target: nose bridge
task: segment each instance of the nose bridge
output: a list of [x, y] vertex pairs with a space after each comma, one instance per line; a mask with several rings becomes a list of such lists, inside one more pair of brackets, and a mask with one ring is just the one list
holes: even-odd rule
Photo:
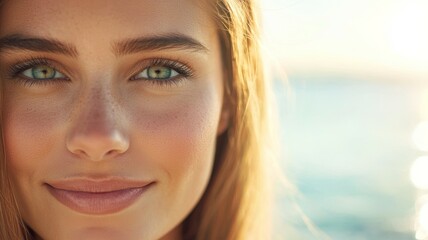
[[80, 126], [84, 128], [87, 128], [86, 131], [92, 132], [95, 134], [100, 134], [104, 132], [106, 133], [114, 129], [113, 126], [117, 124], [115, 120], [114, 112], [116, 107], [112, 96], [111, 91], [101, 87], [92, 87], [82, 98], [77, 115], [78, 115]]
[[129, 145], [129, 142], [120, 120], [120, 115], [116, 114], [118, 106], [117, 102], [114, 98], [111, 89], [100, 84], [90, 88], [79, 97], [79, 101], [73, 113], [72, 122], [67, 140], [67, 147], [69, 151], [83, 158], [98, 161], [113, 157], [126, 151]]

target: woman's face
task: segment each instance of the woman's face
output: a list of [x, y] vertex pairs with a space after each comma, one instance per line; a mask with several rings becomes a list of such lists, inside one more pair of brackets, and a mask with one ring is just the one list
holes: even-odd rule
[[180, 224], [198, 202], [205, 189], [212, 170], [216, 138], [225, 129], [228, 114], [223, 105], [223, 72], [216, 27], [208, 11], [192, 0], [129, 0], [125, 1], [103, 0], [8, 0], [0, 11], [0, 71], [4, 89], [3, 123], [7, 168], [23, 219], [42, 239], [92, 239], [123, 239], [130, 240], [153, 239], [179, 239]]

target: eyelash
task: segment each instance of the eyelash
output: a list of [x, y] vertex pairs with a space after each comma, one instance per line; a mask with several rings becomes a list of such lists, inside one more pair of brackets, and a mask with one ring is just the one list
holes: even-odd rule
[[[145, 81], [149, 82], [154, 85], [163, 86], [168, 86], [177, 85], [181, 81], [185, 79], [193, 76], [193, 70], [185, 64], [183, 64], [178, 61], [171, 60], [167, 59], [158, 58], [154, 59], [150, 59], [137, 64], [137, 71], [135, 71], [130, 79], [132, 81]], [[41, 65], [45, 65], [58, 71], [65, 75], [61, 69], [55, 62], [47, 59], [41, 58], [30, 58], [29, 60], [25, 60], [16, 64], [12, 65], [9, 69], [9, 75], [13, 79], [17, 79], [22, 82], [26, 86], [41, 85], [45, 85], [54, 83], [60, 81], [69, 81], [69, 78], [61, 78], [47, 79], [41, 80], [29, 78], [21, 75], [23, 72], [27, 70]], [[146, 69], [154, 66], [160, 66], [170, 68], [180, 74], [174, 77], [166, 79], [135, 78], [137, 75]]]

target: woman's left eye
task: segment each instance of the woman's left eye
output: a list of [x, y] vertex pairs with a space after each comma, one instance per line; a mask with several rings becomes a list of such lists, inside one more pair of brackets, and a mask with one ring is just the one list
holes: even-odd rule
[[135, 75], [134, 79], [159, 79], [157, 80], [169, 79], [179, 75], [177, 71], [170, 67], [164, 66], [151, 66], [146, 68], [141, 72], [136, 75]]
[[21, 74], [28, 78], [40, 80], [55, 79], [56, 79], [66, 78], [66, 76], [54, 68], [47, 65], [39, 65], [27, 69], [23, 71], [22, 72]]

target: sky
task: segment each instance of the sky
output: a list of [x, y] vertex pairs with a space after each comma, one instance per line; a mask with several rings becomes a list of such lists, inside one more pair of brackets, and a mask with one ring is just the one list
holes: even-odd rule
[[261, 0], [261, 13], [263, 18], [264, 46], [264, 51], [270, 60], [279, 66], [289, 74], [335, 74], [365, 76], [380, 80], [417, 81], [422, 81], [428, 77], [428, 1], [423, 0], [281, 0]]

